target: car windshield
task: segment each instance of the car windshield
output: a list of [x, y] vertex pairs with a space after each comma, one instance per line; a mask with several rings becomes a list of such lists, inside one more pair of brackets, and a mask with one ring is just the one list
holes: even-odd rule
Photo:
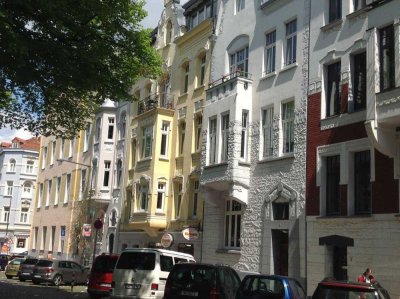
[[115, 257], [104, 256], [101, 256], [97, 257], [94, 263], [92, 268], [92, 272], [97, 272], [104, 273], [113, 272], [114, 270], [115, 265], [117, 261], [117, 258]]
[[13, 260], [9, 263], [13, 265], [18, 265], [22, 263], [20, 262], [24, 261], [20, 259], [17, 259]]
[[36, 259], [27, 259], [21, 264], [32, 265], [36, 264], [38, 260]]
[[247, 276], [244, 280], [241, 288], [244, 293], [255, 293], [260, 294], [264, 293], [272, 298], [284, 298], [285, 293], [283, 284], [280, 280], [267, 277], [259, 276]]
[[312, 298], [313, 299], [376, 299], [374, 290], [366, 290], [346, 288], [341, 288], [319, 287], [314, 294]]
[[122, 269], [143, 270], [154, 270], [155, 268], [155, 253], [149, 252], [123, 252], [118, 260], [116, 267], [116, 269]]
[[170, 274], [171, 287], [179, 287], [186, 286], [190, 284], [203, 284], [205, 281], [210, 287], [214, 287], [216, 279], [215, 280], [216, 274], [215, 276], [216, 271], [214, 267], [206, 265], [184, 264], [180, 264], [175, 266]]
[[51, 267], [53, 263], [52, 261], [44, 260], [39, 260], [36, 265], [36, 266], [43, 267]]

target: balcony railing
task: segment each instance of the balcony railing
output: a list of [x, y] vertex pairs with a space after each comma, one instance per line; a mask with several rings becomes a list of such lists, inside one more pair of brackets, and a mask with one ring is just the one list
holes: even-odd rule
[[173, 98], [170, 94], [164, 93], [160, 93], [158, 94], [154, 94], [149, 96], [143, 100], [139, 101], [138, 106], [138, 115], [142, 114], [153, 109], [158, 108], [174, 109], [173, 104]]
[[209, 83], [208, 88], [212, 88], [221, 84], [225, 83], [225, 82], [235, 78], [240, 77], [244, 78], [251, 79], [251, 74], [247, 72], [241, 71], [240, 72], [239, 70], [226, 75], [225, 75], [218, 79]]

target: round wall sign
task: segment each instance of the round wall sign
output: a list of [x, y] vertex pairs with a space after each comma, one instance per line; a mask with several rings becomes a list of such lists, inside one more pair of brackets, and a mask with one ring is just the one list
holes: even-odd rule
[[199, 237], [199, 233], [197, 229], [195, 228], [187, 228], [183, 230], [182, 229], [182, 234], [185, 239], [188, 240], [197, 240]]
[[98, 219], [94, 221], [94, 225], [95, 229], [100, 230], [98, 229], [102, 229], [103, 225], [103, 222], [99, 219]]
[[164, 248], [168, 248], [171, 247], [171, 246], [173, 242], [173, 236], [169, 233], [164, 233], [161, 239], [161, 244]]

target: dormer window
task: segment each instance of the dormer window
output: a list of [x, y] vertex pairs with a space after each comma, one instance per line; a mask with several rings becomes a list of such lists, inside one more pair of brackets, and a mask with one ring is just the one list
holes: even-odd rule
[[18, 142], [13, 142], [12, 144], [12, 148], [19, 148], [20, 147]]

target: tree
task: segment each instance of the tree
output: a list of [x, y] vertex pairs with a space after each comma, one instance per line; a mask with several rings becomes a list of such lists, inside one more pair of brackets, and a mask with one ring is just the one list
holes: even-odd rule
[[13, 128], [26, 128], [33, 133], [68, 138], [75, 136], [79, 130], [84, 128], [86, 121], [106, 99], [117, 101], [131, 100], [130, 89], [139, 77], [154, 77], [160, 74], [161, 59], [152, 45], [150, 31], [142, 28], [139, 22], [145, 17], [144, 0], [0, 0], [0, 128], [9, 125]]

